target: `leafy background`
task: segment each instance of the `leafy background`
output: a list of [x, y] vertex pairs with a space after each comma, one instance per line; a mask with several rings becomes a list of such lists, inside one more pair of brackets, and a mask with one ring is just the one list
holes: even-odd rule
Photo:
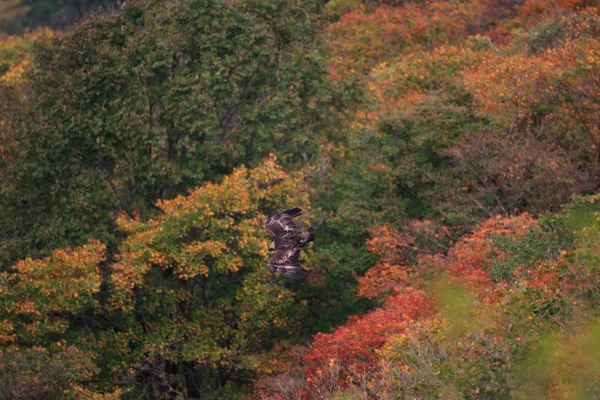
[[[130, 0], [126, 2], [1, 0], [0, 11], [0, 398], [13, 399], [214, 399], [593, 398], [600, 396], [598, 329], [600, 211], [598, 204], [600, 149], [600, 13], [595, 0], [439, 0], [435, 1], [299, 0]], [[292, 205], [306, 209], [300, 225], [316, 227], [316, 241], [301, 257], [312, 274], [302, 283], [268, 275], [268, 235], [261, 227], [265, 216]]]

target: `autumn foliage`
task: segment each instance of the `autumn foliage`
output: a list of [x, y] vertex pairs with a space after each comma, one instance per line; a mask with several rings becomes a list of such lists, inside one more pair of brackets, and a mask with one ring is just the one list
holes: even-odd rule
[[[126, 236], [110, 263], [106, 263], [106, 246], [98, 241], [70, 250], [55, 250], [51, 257], [39, 260], [25, 259], [0, 275], [1, 327], [3, 350], [1, 362], [15, 361], [4, 370], [2, 392], [19, 399], [27, 395], [20, 392], [31, 385], [41, 397], [70, 392], [74, 396], [112, 395], [111, 387], [96, 387], [82, 385], [102, 373], [125, 379], [142, 394], [164, 396], [174, 391], [186, 391], [191, 396], [220, 389], [237, 373], [244, 375], [259, 369], [258, 361], [270, 348], [269, 336], [291, 336], [298, 322], [291, 318], [297, 305], [293, 291], [271, 277], [266, 264], [268, 239], [262, 225], [266, 216], [290, 203], [309, 208], [306, 192], [298, 189], [303, 185], [303, 174], [287, 175], [272, 155], [255, 169], [240, 168], [217, 184], [209, 182], [185, 196], [159, 202], [160, 214], [146, 221], [135, 220], [123, 215], [117, 221]], [[118, 319], [118, 329], [98, 323], [88, 326], [78, 326], [77, 320], [100, 316]], [[97, 365], [96, 361], [104, 351], [115, 352], [119, 363]], [[17, 374], [24, 375], [18, 382], [9, 377]], [[101, 294], [101, 284], [108, 285]], [[25, 379], [37, 380], [35, 385]]]
[[284, 337], [293, 333], [297, 323], [292, 316], [297, 305], [292, 291], [271, 277], [266, 264], [268, 239], [262, 225], [266, 217], [289, 204], [297, 204], [308, 210], [309, 203], [304, 191], [300, 190], [303, 178], [301, 174], [287, 175], [272, 156], [255, 169], [239, 168], [217, 185], [209, 182], [185, 196], [159, 202], [160, 215], [144, 222], [122, 217], [117, 222], [129, 235], [121, 245], [116, 261], [110, 268], [111, 295], [109, 306], [131, 322], [127, 329], [138, 338], [142, 358], [137, 361], [133, 378], [143, 385], [144, 393], [163, 395], [172, 391], [185, 391], [192, 397], [222, 388], [237, 374], [241, 377], [260, 367], [257, 363], [261, 353], [269, 350], [272, 343], [267, 338], [275, 336]]
[[[571, 395], [582, 390], [598, 390], [599, 379], [586, 375], [595, 362], [580, 355], [583, 365], [573, 366], [575, 356], [548, 347], [548, 335], [561, 342], [570, 337], [560, 328], [566, 324], [575, 329], [576, 335], [590, 335], [596, 329], [595, 314], [590, 312], [591, 300], [581, 300], [598, 289], [576, 283], [583, 270], [589, 279], [597, 279], [597, 272], [592, 272], [573, 256], [588, 246], [588, 231], [598, 235], [599, 225], [590, 216], [597, 215], [596, 197], [573, 204], [565, 214], [540, 222], [526, 214], [509, 218], [496, 217], [482, 223], [474, 231], [454, 244], [447, 255], [423, 255], [401, 285], [390, 275], [388, 283], [404, 294], [389, 296], [378, 309], [352, 319], [332, 333], [315, 335], [311, 349], [304, 355], [302, 375], [282, 375], [266, 383], [258, 394], [265, 398], [324, 398], [328, 396], [358, 396], [362, 398], [387, 398], [448, 395], [458, 397], [512, 395], [518, 391], [536, 391], [548, 382], [555, 382], [543, 388], [549, 396]], [[498, 275], [497, 268], [510, 260], [524, 260], [515, 264], [510, 276]], [[572, 349], [578, 354], [586, 348], [598, 355], [597, 348], [583, 341]], [[381, 229], [382, 236], [372, 240], [393, 245], [388, 229]], [[560, 365], [542, 364], [541, 357], [550, 357]], [[534, 379], [529, 381], [532, 372], [523, 370], [535, 366]], [[568, 372], [559, 372], [561, 367], [570, 365]], [[402, 245], [404, 239], [396, 235], [397, 244]], [[535, 254], [538, 247], [543, 247], [543, 254]], [[294, 376], [302, 383], [292, 384]], [[583, 382], [583, 375], [593, 380]]]
[[10, 270], [0, 275], [1, 333], [2, 350], [0, 354], [1, 376], [0, 394], [7, 398], [53, 397], [77, 390], [78, 384], [91, 378], [99, 371], [93, 362], [95, 354], [82, 347], [66, 341], [67, 333], [74, 328], [75, 320], [82, 317], [99, 303], [96, 296], [100, 289], [101, 277], [99, 266], [104, 259], [105, 246], [94, 240], [89, 244], [70, 250], [55, 250], [51, 257], [41, 260], [27, 259], [19, 262]]
[[31, 61], [31, 52], [33, 44], [42, 38], [52, 38], [56, 33], [47, 28], [40, 28], [34, 31], [29, 32], [21, 36], [8, 36], [7, 38], [0, 40], [0, 80], [6, 84], [15, 84], [19, 82], [21, 75], [27, 68]]
[[[139, 399], [236, 398], [284, 400], [341, 399], [600, 398], [600, 348], [594, 340], [600, 332], [600, 197], [600, 4], [595, 0], [510, 0], [412, 1], [330, 0], [153, 1], [131, 0], [109, 11], [95, 13], [63, 32], [43, 28], [0, 40], [0, 310], [0, 398]], [[284, 280], [268, 273], [269, 236], [262, 226], [265, 216], [296, 205], [305, 209], [297, 224], [315, 226], [316, 242], [302, 251], [300, 262], [312, 271], [305, 281]]]

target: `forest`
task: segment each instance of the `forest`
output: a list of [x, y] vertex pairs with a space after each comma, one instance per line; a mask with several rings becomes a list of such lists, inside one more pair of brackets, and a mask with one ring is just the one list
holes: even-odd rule
[[[600, 2], [593, 0], [0, 0], [0, 399], [169, 399], [328, 400], [457, 399], [591, 399], [600, 397], [600, 139]], [[291, 207], [303, 207], [300, 227], [315, 227], [315, 240], [301, 254], [300, 262], [311, 271], [305, 280], [288, 279], [268, 272], [270, 234], [263, 227], [266, 216]]]

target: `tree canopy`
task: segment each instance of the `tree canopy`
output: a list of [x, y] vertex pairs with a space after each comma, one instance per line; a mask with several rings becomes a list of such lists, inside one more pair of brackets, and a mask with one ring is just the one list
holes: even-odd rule
[[[600, 347], [593, 341], [599, 332], [600, 144], [600, 15], [597, 0], [436, 0], [432, 1], [310, 0], [132, 0], [93, 11], [99, 1], [0, 0], [0, 127], [0, 399], [221, 399], [576, 398], [600, 398]], [[311, 272], [303, 282], [270, 275], [268, 245], [272, 238], [262, 225], [266, 216], [295, 206], [307, 211], [295, 222], [315, 229], [315, 241], [302, 252], [300, 264]]]
[[242, 164], [252, 166], [270, 152], [280, 152], [285, 164], [315, 158], [321, 142], [337, 139], [332, 112], [344, 100], [338, 97], [325, 72], [316, 34], [319, 4], [313, 1], [265, 2], [191, 1], [166, 2], [159, 1], [131, 1], [118, 10], [97, 15], [84, 21], [72, 30], [38, 44], [35, 49], [34, 64], [27, 78], [27, 93], [16, 107], [13, 98], [6, 103], [7, 117], [11, 119], [10, 135], [16, 143], [11, 149], [20, 162], [7, 172], [12, 188], [2, 199], [2, 208], [10, 214], [5, 251], [18, 257], [61, 246], [79, 244], [91, 235], [107, 241], [114, 229], [114, 216], [120, 212], [145, 216], [154, 213], [156, 200], [177, 196], [206, 180], [215, 180]]

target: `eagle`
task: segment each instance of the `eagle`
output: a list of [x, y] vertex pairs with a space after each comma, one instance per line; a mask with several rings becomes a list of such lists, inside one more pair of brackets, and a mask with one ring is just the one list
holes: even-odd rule
[[275, 251], [274, 255], [269, 261], [269, 266], [270, 270], [273, 274], [278, 272], [285, 277], [297, 279], [304, 279], [308, 275], [309, 271], [303, 268], [298, 261], [300, 250], [307, 243], [314, 240], [314, 229], [311, 227], [304, 231], [300, 231], [294, 222], [293, 219], [301, 215], [303, 211], [300, 207], [285, 210], [268, 217], [265, 222], [264, 228], [274, 236], [274, 240], [269, 244], [269, 251]]

